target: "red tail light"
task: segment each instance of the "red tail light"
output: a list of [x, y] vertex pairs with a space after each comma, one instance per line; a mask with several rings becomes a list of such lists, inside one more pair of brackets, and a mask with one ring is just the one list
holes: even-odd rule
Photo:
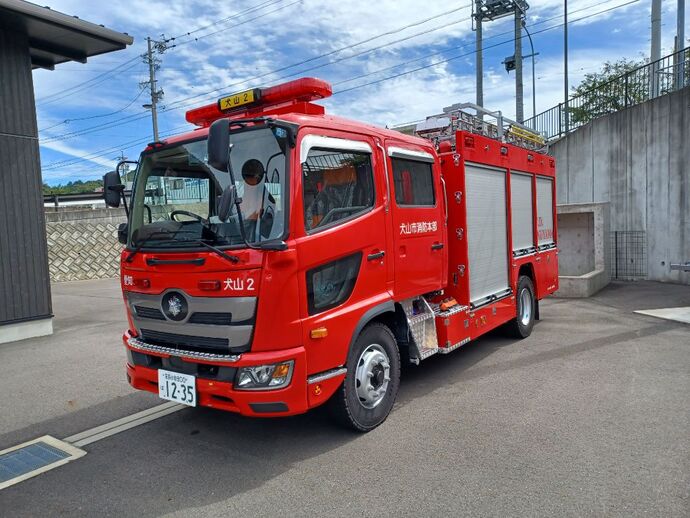
[[198, 286], [201, 291], [216, 291], [220, 290], [221, 286], [220, 281], [216, 280], [202, 280], [198, 282]]

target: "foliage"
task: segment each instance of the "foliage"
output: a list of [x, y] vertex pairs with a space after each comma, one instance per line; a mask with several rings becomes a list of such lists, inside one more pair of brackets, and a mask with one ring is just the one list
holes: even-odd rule
[[630, 60], [625, 58], [615, 62], [605, 62], [601, 70], [594, 73], [588, 73], [577, 87], [573, 87], [573, 97], [569, 104], [570, 120], [574, 123], [584, 123], [606, 114], [615, 112], [629, 106], [641, 103], [648, 99], [649, 77], [649, 67], [634, 71], [646, 63], [646, 60]]
[[62, 184], [51, 186], [45, 183], [43, 185], [43, 194], [63, 194], [86, 193], [91, 193], [102, 190], [102, 180], [89, 180], [87, 181], [77, 180], [75, 181], [70, 181], [63, 185]]

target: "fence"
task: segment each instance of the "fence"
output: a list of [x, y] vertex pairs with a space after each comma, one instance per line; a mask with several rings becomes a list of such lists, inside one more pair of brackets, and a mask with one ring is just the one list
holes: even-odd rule
[[647, 277], [647, 244], [645, 231], [612, 231], [610, 237], [610, 248], [611, 252], [610, 257], [610, 268], [612, 279], [628, 280], [643, 279]]
[[690, 46], [653, 62], [648, 63], [610, 80], [592, 89], [572, 97], [566, 103], [562, 103], [525, 121], [524, 124], [549, 139], [559, 138], [596, 118], [633, 106], [680, 89], [690, 85]]

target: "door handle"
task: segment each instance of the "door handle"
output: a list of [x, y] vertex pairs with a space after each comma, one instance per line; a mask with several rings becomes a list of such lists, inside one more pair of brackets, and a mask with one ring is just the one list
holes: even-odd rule
[[439, 250], [443, 248], [444, 246], [444, 244], [442, 243], [435, 243], [431, 245], [431, 249], [434, 250]]
[[368, 255], [367, 258], [368, 261], [372, 261], [383, 258], [385, 255], [385, 251], [379, 251], [381, 252], [373, 253]]

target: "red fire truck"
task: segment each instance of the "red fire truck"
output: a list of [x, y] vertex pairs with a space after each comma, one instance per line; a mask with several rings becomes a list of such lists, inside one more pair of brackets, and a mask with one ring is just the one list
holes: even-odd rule
[[[272, 87], [248, 90], [187, 112], [186, 119], [198, 129], [147, 146], [138, 163], [128, 209], [128, 222], [121, 227], [118, 238], [126, 245], [121, 257], [121, 283], [130, 326], [123, 337], [127, 355], [126, 375], [131, 386], [189, 406], [199, 405], [259, 417], [299, 414], [327, 402], [338, 420], [359, 431], [369, 431], [386, 420], [397, 396], [402, 361], [418, 364], [433, 354], [446, 354], [501, 325], [517, 337], [528, 337], [539, 314], [539, 300], [558, 289], [555, 220], [555, 164], [552, 156], [510, 142], [539, 140], [520, 125], [491, 124], [453, 107], [417, 126], [417, 137], [326, 114], [315, 101], [331, 95], [330, 84], [312, 77]], [[127, 205], [117, 171], [103, 178], [108, 206]]]

